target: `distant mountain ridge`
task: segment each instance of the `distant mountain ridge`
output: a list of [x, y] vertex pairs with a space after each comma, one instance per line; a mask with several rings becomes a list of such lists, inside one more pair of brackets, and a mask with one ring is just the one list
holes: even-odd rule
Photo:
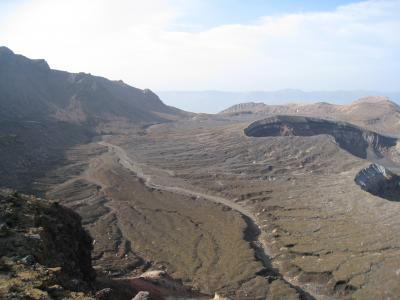
[[308, 92], [292, 89], [283, 89], [285, 90], [269, 91], [230, 92], [228, 91], [162, 91], [156, 92], [162, 100], [171, 105], [187, 110], [196, 112], [217, 113], [231, 106], [239, 103], [256, 102], [261, 102], [272, 105], [287, 103], [299, 103], [328, 102], [338, 104], [342, 104], [349, 103], [357, 99], [368, 96], [379, 96], [383, 95], [387, 96], [396, 102], [400, 103], [400, 91], [390, 93], [378, 91], [357, 90], [355, 91], [314, 91]]

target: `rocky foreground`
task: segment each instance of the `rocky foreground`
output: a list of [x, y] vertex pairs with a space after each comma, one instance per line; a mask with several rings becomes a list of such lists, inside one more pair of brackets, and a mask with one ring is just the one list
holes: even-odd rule
[[192, 299], [211, 299], [212, 297], [195, 291], [178, 280], [174, 279], [164, 271], [155, 270], [145, 272], [137, 276], [127, 277], [123, 279], [111, 279], [98, 269], [92, 267], [91, 251], [95, 242], [82, 226], [80, 216], [72, 210], [59, 204], [31, 196], [20, 194], [12, 190], [1, 189], [0, 194], [0, 299], [11, 300], [25, 299], [40, 300], [46, 299], [103, 300], [131, 300]]
[[11, 191], [2, 190], [0, 196], [0, 299], [7, 299], [91, 299], [90, 293], [95, 275], [91, 262], [92, 239], [81, 226], [80, 217], [71, 210], [61, 206], [57, 203], [50, 203], [44, 200], [18, 194]]
[[[112, 281], [101, 274], [96, 274], [91, 262], [91, 253], [93, 241], [89, 234], [82, 228], [80, 216], [70, 209], [53, 202], [17, 193], [11, 190], [0, 190], [0, 299], [67, 299], [84, 300], [95, 299], [99, 300], [116, 299], [163, 299], [163, 290], [173, 285], [179, 291], [180, 283], [175, 281], [164, 272], [148, 272], [125, 281]], [[138, 289], [147, 289], [140, 293]]]

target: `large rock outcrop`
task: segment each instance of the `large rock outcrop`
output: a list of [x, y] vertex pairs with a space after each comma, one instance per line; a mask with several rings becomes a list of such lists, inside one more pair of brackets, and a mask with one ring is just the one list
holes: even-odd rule
[[382, 166], [377, 164], [371, 164], [371, 165], [363, 169], [356, 175], [355, 180], [356, 184], [360, 186], [364, 190], [372, 194], [386, 199], [392, 201], [400, 201], [400, 176], [399, 176]]
[[92, 239], [81, 226], [81, 219], [75, 212], [56, 203], [51, 203], [45, 200], [18, 194], [9, 190], [0, 190], [0, 299], [90, 299], [89, 295], [95, 274], [91, 264]]

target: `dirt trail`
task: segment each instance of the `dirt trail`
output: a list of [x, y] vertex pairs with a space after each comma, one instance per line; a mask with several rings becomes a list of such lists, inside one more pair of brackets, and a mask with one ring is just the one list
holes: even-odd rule
[[139, 178], [143, 179], [148, 187], [166, 191], [179, 194], [186, 196], [193, 196], [204, 199], [223, 204], [233, 209], [250, 218], [255, 222], [255, 216], [249, 211], [244, 208], [240, 205], [234, 203], [222, 197], [207, 194], [183, 188], [179, 187], [175, 187], [162, 185], [154, 183], [150, 175], [144, 173], [141, 167], [129, 158], [125, 151], [120, 147], [103, 141], [98, 143], [107, 147], [113, 152], [117, 155], [120, 164], [125, 168], [135, 173]]
[[[129, 157], [124, 149], [116, 145], [101, 140], [98, 144], [99, 144], [108, 148], [110, 152], [114, 153], [118, 158], [119, 163], [125, 168], [135, 173], [136, 176], [144, 180], [146, 186], [156, 189], [170, 192], [186, 196], [192, 196], [205, 199], [211, 201], [222, 204], [244, 215], [252, 224], [255, 229], [259, 233], [255, 242], [256, 244], [255, 252], [259, 252], [257, 256], [263, 263], [266, 267], [271, 265], [270, 258], [271, 254], [266, 243], [265, 234], [261, 229], [254, 214], [242, 206], [235, 203], [225, 198], [207, 194], [179, 187], [161, 185], [153, 182], [151, 175], [145, 174], [140, 165], [135, 162]], [[327, 299], [323, 296], [318, 294], [307, 286], [304, 286], [297, 283], [295, 279], [280, 275], [287, 282], [298, 289], [303, 295], [303, 299]]]

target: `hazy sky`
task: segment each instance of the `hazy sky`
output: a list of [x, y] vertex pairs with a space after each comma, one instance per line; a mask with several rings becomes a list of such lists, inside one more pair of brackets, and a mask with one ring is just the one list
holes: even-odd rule
[[339, 0], [319, 1], [275, 0], [95, 0], [0, 0], [0, 44], [31, 58], [45, 58], [53, 68], [76, 72], [84, 71], [114, 79], [121, 79], [134, 86], [156, 90], [273, 90], [285, 88], [296, 88], [306, 90], [366, 89], [371, 90], [391, 91], [400, 90], [400, 0], [375, 0], [359, 2]]

